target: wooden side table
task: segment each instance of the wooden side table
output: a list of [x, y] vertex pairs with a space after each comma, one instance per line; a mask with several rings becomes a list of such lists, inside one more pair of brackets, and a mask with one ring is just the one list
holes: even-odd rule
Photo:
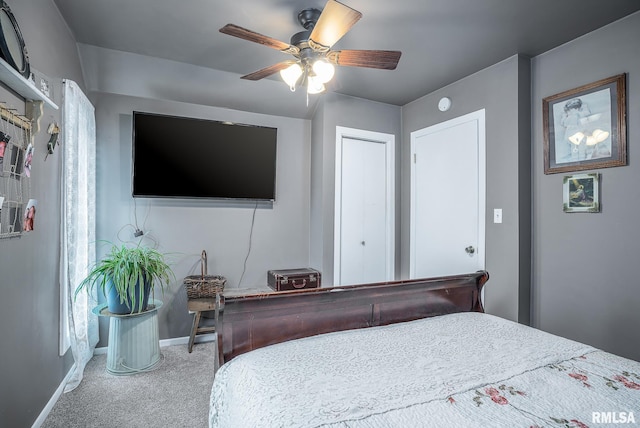
[[215, 332], [216, 326], [202, 327], [199, 326], [201, 318], [202, 311], [216, 311], [215, 319], [217, 324], [217, 312], [216, 297], [211, 298], [188, 299], [187, 305], [189, 312], [194, 312], [193, 322], [188, 345], [188, 352], [191, 354], [196, 334], [198, 334]]
[[[187, 302], [188, 311], [194, 313], [194, 317], [189, 339], [188, 348], [188, 353], [192, 352], [196, 334], [211, 333], [216, 332], [216, 327], [218, 323], [218, 312], [220, 309], [219, 300], [216, 305], [216, 302], [220, 296], [216, 297], [206, 298], [188, 299]], [[237, 296], [253, 294], [271, 293], [275, 291], [267, 287], [263, 288], [241, 289], [231, 288], [223, 291], [221, 295], [228, 296]], [[215, 311], [215, 322], [214, 326], [200, 327], [201, 316], [203, 311]]]

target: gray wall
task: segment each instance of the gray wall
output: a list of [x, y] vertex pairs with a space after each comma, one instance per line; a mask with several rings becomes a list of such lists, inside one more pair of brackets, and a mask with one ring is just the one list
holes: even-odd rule
[[[324, 284], [333, 284], [335, 192], [335, 157], [336, 126], [340, 126], [395, 135], [396, 159], [396, 220], [400, 214], [400, 181], [401, 111], [399, 107], [334, 93], [327, 93], [322, 97], [315, 112], [313, 122], [312, 156], [311, 219], [311, 232], [312, 236], [310, 253], [312, 257], [310, 261], [312, 265], [321, 267]], [[399, 254], [400, 243], [399, 238], [399, 226], [396, 226], [396, 276], [398, 276]]]
[[170, 100], [202, 105], [223, 106], [229, 109], [296, 118], [310, 118], [320, 97], [311, 97], [307, 100], [305, 91], [299, 90], [293, 93], [283, 89], [283, 83], [280, 79], [272, 78], [264, 79], [259, 82], [242, 79], [236, 74], [169, 60], [82, 44], [78, 44], [88, 90], [132, 96], [139, 96], [161, 100]]
[[[640, 66], [640, 13], [531, 60], [531, 77], [528, 58], [513, 57], [400, 108], [328, 93], [318, 107], [292, 116], [314, 118], [310, 121], [272, 114], [257, 114], [200, 105], [214, 102], [231, 108], [234, 101], [203, 86], [193, 87], [191, 76], [203, 81], [230, 77], [136, 57], [126, 59], [110, 51], [107, 62], [93, 49], [83, 49], [87, 67], [87, 90], [95, 104], [98, 122], [98, 236], [103, 239], [128, 241], [135, 218], [147, 233], [144, 241], [178, 254], [176, 268], [178, 279], [167, 293], [161, 316], [161, 337], [186, 336], [189, 325], [180, 278], [197, 270], [200, 250], [208, 249], [211, 271], [228, 276], [230, 287], [237, 286], [247, 249], [253, 205], [206, 202], [132, 200], [129, 189], [132, 109], [275, 126], [279, 127], [279, 162], [293, 171], [278, 171], [278, 201], [272, 206], [261, 205], [257, 208], [253, 245], [242, 284], [246, 287], [261, 285], [267, 268], [309, 264], [323, 268], [327, 282], [332, 281], [334, 153], [335, 125], [396, 134], [398, 187], [397, 277], [408, 276], [409, 135], [412, 131], [483, 108], [487, 111], [487, 268], [492, 276], [486, 289], [487, 312], [524, 322], [528, 321], [530, 243], [533, 223], [533, 325], [640, 361], [640, 347], [633, 327], [640, 325], [639, 297], [635, 275], [640, 229], [636, 227], [636, 183], [640, 177], [639, 155], [632, 147], [640, 131], [634, 126], [640, 116], [636, 79]], [[1, 377], [0, 426], [31, 426], [71, 366], [70, 354], [58, 357], [59, 294], [58, 271], [60, 156], [58, 152], [44, 162], [45, 133], [36, 136], [37, 153], [31, 183], [31, 195], [39, 201], [35, 231], [19, 239], [0, 240], [0, 281], [4, 294], [0, 302]], [[561, 175], [543, 175], [541, 101], [544, 97], [622, 72], [628, 72], [629, 166], [602, 170], [602, 214], [562, 214]], [[69, 77], [84, 86], [75, 41], [50, 0], [20, 0], [11, 5], [24, 35], [33, 67], [53, 78]], [[158, 70], [180, 85], [143, 84]], [[0, 98], [22, 111], [24, 102], [2, 87]], [[437, 111], [437, 99], [446, 95], [453, 99], [453, 108], [444, 114]], [[504, 224], [493, 225], [490, 215], [495, 207], [504, 209]], [[60, 111], [45, 110], [42, 127], [60, 118]], [[61, 104], [59, 81], [54, 88], [54, 101]], [[280, 84], [265, 97], [282, 93]], [[593, 62], [594, 52], [600, 53], [600, 62]], [[138, 75], [126, 74], [136, 67]]]
[[[533, 138], [532, 154], [533, 160], [533, 313], [534, 325], [544, 330], [584, 342], [640, 361], [640, 343], [637, 336], [640, 323], [640, 296], [636, 269], [640, 252], [640, 230], [638, 223], [640, 168], [640, 151], [636, 149], [639, 140], [640, 96], [640, 13], [635, 14], [537, 57], [532, 60]], [[601, 174], [601, 192], [602, 212], [597, 214], [568, 214], [562, 212], [562, 179], [565, 174], [543, 175], [542, 98], [621, 73], [627, 73], [627, 117], [629, 166], [598, 170]]]
[[[409, 272], [410, 166], [410, 134], [414, 131], [485, 108], [486, 132], [486, 268], [490, 274], [490, 280], [485, 290], [485, 305], [487, 312], [516, 321], [529, 322], [529, 265], [530, 227], [529, 218], [530, 202], [525, 198], [530, 192], [528, 174], [530, 170], [528, 156], [530, 152], [529, 127], [529, 59], [515, 56], [426, 96], [420, 98], [402, 108], [402, 196], [401, 238], [402, 246], [402, 276], [407, 277]], [[446, 112], [440, 112], [436, 106], [443, 95], [452, 99], [452, 107]], [[503, 224], [493, 224], [493, 208], [503, 208]]]
[[[200, 254], [203, 249], [207, 251], [209, 273], [224, 275], [227, 279], [226, 289], [266, 287], [267, 270], [308, 266], [309, 260], [310, 121], [169, 101], [162, 101], [112, 94], [92, 93], [96, 108], [97, 136], [97, 239], [117, 243], [138, 241], [133, 236], [135, 222], [145, 233], [141, 241], [168, 253], [177, 278], [162, 298], [164, 304], [159, 313], [160, 339], [189, 336], [192, 317], [187, 311], [186, 295], [181, 281], [185, 276], [200, 273]], [[274, 127], [278, 128], [277, 157], [276, 198], [275, 203], [236, 202], [138, 198], [134, 200], [131, 195], [132, 110]], [[101, 324], [101, 340], [98, 346], [106, 346], [108, 337], [108, 324], [105, 319]], [[250, 252], [243, 277], [244, 262], [249, 250], [249, 244], [254, 209], [256, 209]], [[108, 250], [110, 245], [97, 248], [99, 256]], [[176, 139], [177, 148], [181, 143], [178, 136], [167, 136]]]
[[[2, 364], [0, 375], [2, 386], [0, 390], [0, 427], [26, 427], [33, 423], [60, 384], [72, 364], [71, 351], [64, 357], [59, 357], [59, 289], [58, 272], [60, 217], [60, 186], [61, 150], [44, 160], [47, 140], [46, 127], [53, 121], [60, 123], [61, 113], [45, 107], [40, 133], [35, 136], [35, 154], [30, 182], [31, 197], [38, 200], [35, 230], [19, 238], [0, 240], [0, 287], [3, 293], [0, 299], [0, 360]], [[9, 2], [18, 22], [28, 50], [31, 67], [51, 78], [55, 103], [61, 105], [61, 78], [71, 78], [84, 87], [75, 41], [51, 0], [22, 0]], [[0, 86], [0, 99], [20, 112], [24, 112], [24, 101]]]

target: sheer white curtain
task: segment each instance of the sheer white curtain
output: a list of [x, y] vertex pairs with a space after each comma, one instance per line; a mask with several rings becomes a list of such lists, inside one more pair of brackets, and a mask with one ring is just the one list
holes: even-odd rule
[[95, 212], [96, 132], [94, 107], [75, 82], [64, 79], [62, 140], [63, 158], [61, 252], [61, 286], [66, 287], [70, 343], [75, 363], [72, 373], [65, 387], [65, 392], [71, 391], [80, 384], [86, 364], [91, 358], [98, 340], [98, 318], [91, 311], [97, 300], [83, 291], [74, 297], [76, 287], [88, 273], [88, 269], [95, 261]]

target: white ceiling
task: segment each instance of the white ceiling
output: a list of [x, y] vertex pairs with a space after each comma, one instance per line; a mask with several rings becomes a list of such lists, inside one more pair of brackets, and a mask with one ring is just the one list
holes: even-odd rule
[[[348, 67], [338, 67], [331, 90], [348, 95], [396, 105], [403, 105], [444, 86], [516, 54], [535, 56], [639, 10], [640, 1], [634, 0], [396, 0], [390, 1], [344, 0], [345, 4], [362, 12], [363, 17], [333, 48], [338, 49], [372, 49], [399, 50], [403, 52], [397, 69], [393, 71]], [[295, 18], [300, 10], [310, 7], [322, 8], [326, 1], [320, 0], [161, 0], [54, 0], [79, 43], [171, 60], [235, 74], [242, 76], [288, 58], [287, 54], [253, 43], [222, 34], [217, 30], [229, 22], [288, 43], [292, 34], [303, 30]], [[243, 81], [243, 85], [257, 91], [280, 77], [276, 74], [267, 83]], [[289, 91], [283, 82], [282, 91]]]

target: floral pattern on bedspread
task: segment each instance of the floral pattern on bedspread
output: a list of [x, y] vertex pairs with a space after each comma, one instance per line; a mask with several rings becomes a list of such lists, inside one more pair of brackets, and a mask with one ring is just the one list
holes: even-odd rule
[[[640, 363], [615, 356], [591, 347], [485, 314], [455, 314], [389, 326], [328, 334], [267, 347], [238, 357], [223, 366], [217, 373], [211, 397], [210, 427], [328, 427], [332, 428], [425, 427], [592, 427], [592, 412], [634, 412], [640, 420]], [[311, 395], [301, 392], [310, 389], [316, 392]]]
[[[608, 412], [640, 415], [640, 389], [632, 379], [640, 380], [639, 373], [627, 371], [640, 369], [640, 364], [600, 351], [596, 351], [560, 363], [550, 364], [514, 377], [500, 383], [488, 385], [448, 397], [444, 402], [434, 403], [422, 409], [415, 409], [410, 412], [416, 414], [426, 411], [430, 414], [438, 414], [440, 408], [448, 406], [455, 414], [445, 426], [501, 426], [538, 428], [547, 427], [575, 427], [579, 428], [617, 425], [611, 423], [603, 424], [594, 421], [593, 413]], [[437, 426], [444, 421], [439, 416], [425, 423], [415, 423], [402, 426]], [[383, 418], [368, 426], [391, 426], [395, 421]], [[362, 425], [347, 423], [333, 426], [348, 427]]]

